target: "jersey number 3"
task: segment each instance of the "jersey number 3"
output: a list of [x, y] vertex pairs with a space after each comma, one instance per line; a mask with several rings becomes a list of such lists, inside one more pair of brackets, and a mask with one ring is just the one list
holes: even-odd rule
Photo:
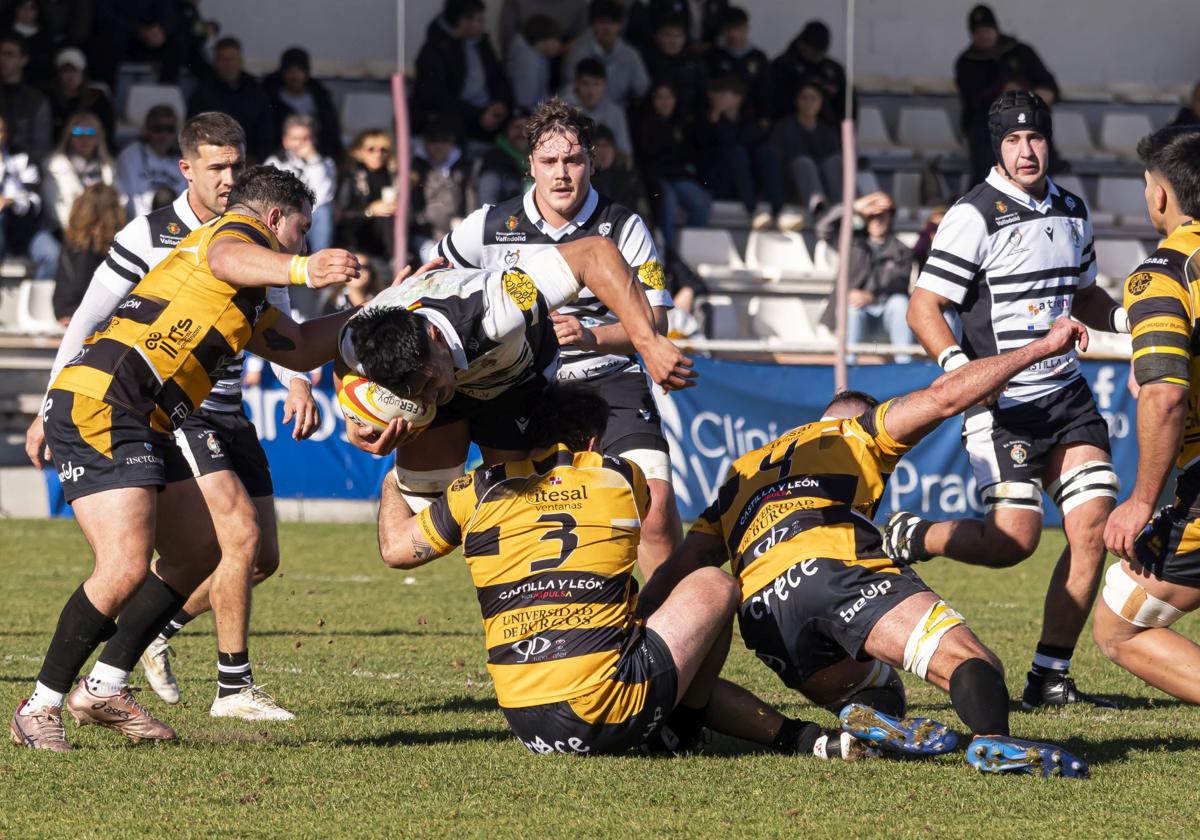
[[573, 516], [566, 514], [545, 514], [538, 518], [538, 523], [550, 523], [560, 525], [556, 529], [548, 531], [541, 537], [541, 541], [556, 540], [560, 542], [560, 551], [558, 557], [531, 561], [530, 566], [531, 573], [539, 572], [557, 568], [564, 563], [578, 546], [578, 537], [573, 533], [578, 524]]

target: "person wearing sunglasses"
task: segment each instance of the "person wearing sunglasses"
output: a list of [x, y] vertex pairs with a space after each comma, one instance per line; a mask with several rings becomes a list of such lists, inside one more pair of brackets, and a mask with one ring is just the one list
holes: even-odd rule
[[188, 186], [178, 168], [179, 154], [175, 147], [178, 128], [178, 118], [172, 107], [167, 105], [156, 105], [147, 112], [141, 138], [124, 149], [117, 158], [118, 185], [122, 193], [127, 197], [129, 218], [133, 218], [150, 213], [155, 192], [164, 186], [177, 195]]
[[93, 84], [87, 72], [88, 63], [83, 51], [75, 47], [68, 47], [58, 51], [55, 57], [55, 78], [46, 91], [50, 104], [54, 136], [60, 137], [68, 122], [78, 112], [85, 111], [95, 115], [103, 127], [108, 140], [107, 147], [112, 154], [116, 151], [113, 144], [114, 108], [111, 98], [102, 86]]
[[46, 177], [43, 186], [44, 210], [43, 223], [48, 231], [60, 239], [75, 201], [88, 186], [99, 183], [111, 186], [116, 184], [116, 165], [107, 148], [105, 130], [96, 115], [84, 111], [73, 115], [66, 123], [57, 147], [45, 164]]
[[390, 261], [394, 245], [393, 220], [396, 210], [396, 194], [393, 182], [395, 167], [390, 134], [381, 129], [366, 129], [356, 137], [349, 150], [345, 169], [340, 179], [335, 200], [339, 218], [339, 234], [336, 239], [352, 250], [365, 252], [375, 259]]

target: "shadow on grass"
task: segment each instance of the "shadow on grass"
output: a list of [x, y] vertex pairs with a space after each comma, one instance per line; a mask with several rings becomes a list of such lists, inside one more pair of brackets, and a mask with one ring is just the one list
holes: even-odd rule
[[1056, 742], [1069, 751], [1094, 765], [1122, 761], [1134, 753], [1177, 752], [1194, 751], [1200, 748], [1200, 740], [1193, 738], [1167, 737], [1145, 738], [1118, 738], [1099, 740], [1072, 737]]
[[466, 741], [504, 742], [512, 740], [514, 736], [508, 732], [472, 728], [440, 731], [422, 732], [399, 730], [378, 736], [335, 740], [334, 744], [340, 746], [416, 746], [460, 743]]
[[357, 638], [384, 637], [480, 637], [480, 632], [476, 630], [406, 630], [390, 628], [377, 630], [335, 630], [331, 631], [291, 630], [252, 630], [253, 636], [276, 637], [348, 637]]
[[409, 701], [391, 699], [369, 700], [349, 700], [338, 705], [342, 714], [353, 716], [366, 716], [385, 715], [400, 716], [439, 713], [462, 713], [499, 712], [499, 707], [494, 697], [478, 698], [455, 697], [418, 704]]

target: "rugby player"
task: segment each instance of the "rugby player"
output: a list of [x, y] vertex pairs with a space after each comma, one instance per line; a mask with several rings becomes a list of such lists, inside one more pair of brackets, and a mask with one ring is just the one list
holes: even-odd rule
[[[1137, 152], [1145, 167], [1146, 197], [1151, 224], [1165, 237], [1157, 250], [1127, 278], [1124, 295], [1133, 328], [1133, 368], [1139, 390], [1137, 419], [1138, 469], [1133, 494], [1110, 515], [1103, 535], [1108, 548], [1121, 561], [1109, 567], [1092, 629], [1097, 643], [1111, 660], [1163, 692], [1192, 703], [1200, 703], [1200, 646], [1170, 627], [1176, 620], [1200, 607], [1200, 366], [1193, 341], [1200, 322], [1200, 265], [1197, 260], [1200, 244], [1200, 132], [1194, 127], [1162, 129], [1140, 141]], [[1151, 518], [1174, 464], [1179, 468], [1174, 501]]]
[[[243, 411], [241, 391], [242, 354], [232, 358], [209, 395], [173, 435], [185, 457], [170, 460], [166, 482], [196, 481], [207, 503], [208, 516], [178, 548], [190, 556], [220, 553], [221, 561], [211, 577], [201, 584], [141, 657], [148, 681], [160, 698], [169, 703], [179, 702], [179, 687], [171, 667], [168, 639], [189, 621], [215, 605], [218, 650], [217, 695], [210, 712], [215, 716], [233, 716], [250, 719], [290, 719], [294, 716], [255, 686], [248, 653], [249, 588], [272, 575], [280, 563], [270, 467], [253, 426]], [[132, 288], [190, 232], [224, 212], [228, 194], [244, 166], [245, 135], [239, 124], [225, 113], [206, 112], [186, 120], [179, 135], [180, 169], [189, 186], [172, 204], [130, 222], [117, 235], [66, 332], [51, 371], [50, 382], [82, 348], [85, 339], [110, 317]], [[304, 440], [319, 427], [320, 417], [308, 376], [273, 365], [277, 377], [289, 392], [284, 404], [284, 423], [295, 418], [294, 437]], [[155, 575], [150, 575], [130, 609], [132, 613], [158, 612], [170, 598]], [[48, 461], [40, 413], [27, 432], [26, 446], [29, 457], [39, 467]], [[273, 287], [268, 290], [269, 301], [283, 312], [291, 312], [287, 288]], [[106, 655], [127, 648], [119, 635], [100, 657], [100, 663], [124, 668]], [[233, 535], [255, 533], [259, 538], [234, 539]]]
[[[1009, 738], [1008, 699], [1001, 662], [967, 627], [963, 617], [926, 586], [910, 567], [897, 567], [886, 555], [872, 520], [889, 477], [900, 457], [945, 420], [983, 399], [1029, 366], [1087, 344], [1087, 330], [1068, 318], [1060, 318], [1043, 336], [1015, 350], [981, 359], [939, 377], [930, 387], [880, 404], [866, 393], [846, 392], [834, 397], [820, 421], [799, 427], [737, 460], [711, 506], [703, 512], [683, 542], [645, 588], [641, 598], [650, 608], [664, 601], [678, 581], [704, 567], [730, 563], [740, 583], [739, 623], [744, 642], [789, 685], [819, 705], [838, 708], [860, 703], [893, 714], [902, 713], [905, 697], [895, 668], [903, 668], [950, 694], [952, 706], [975, 736], [968, 748], [967, 761], [980, 769], [1085, 775], [1087, 765], [1054, 746]], [[852, 708], [842, 719], [852, 730], [872, 728], [874, 715], [855, 716]], [[720, 706], [709, 710], [708, 719], [722, 717]], [[877, 722], [886, 730], [894, 723], [881, 717]]]
[[[598, 193], [591, 185], [593, 120], [558, 97], [545, 100], [530, 117], [526, 130], [533, 186], [524, 194], [474, 211], [439, 243], [438, 254], [456, 267], [504, 270], [544, 248], [590, 236], [604, 236], [615, 242], [637, 277], [653, 309], [657, 330], [665, 335], [668, 311], [673, 304], [651, 233], [638, 214]], [[558, 380], [592, 382], [613, 410], [602, 451], [623, 456], [640, 465], [652, 488], [651, 508], [643, 525], [639, 554], [641, 571], [647, 579], [679, 541], [683, 534], [672, 485], [669, 453], [655, 400], [629, 337], [615, 315], [586, 288], [575, 302], [551, 314], [562, 355]]]
[[[1080, 692], [1068, 673], [1073, 651], [1094, 601], [1104, 563], [1103, 525], [1114, 504], [1120, 483], [1112, 468], [1107, 424], [1098, 411], [1072, 348], [1059, 357], [1042, 360], [963, 416], [963, 438], [985, 510], [985, 518], [931, 522], [904, 511], [892, 515], [885, 528], [884, 550], [898, 563], [912, 563], [943, 555], [962, 562], [999, 568], [1016, 565], [1034, 553], [1041, 535], [1043, 486], [1061, 511], [1067, 544], [1057, 564], [1046, 594], [1042, 631], [1022, 695], [1023, 709], [1083, 702], [1111, 708], [1113, 703]], [[1092, 229], [1084, 199], [1060, 188], [1047, 176], [1052, 128], [1050, 110], [1035, 92], [1013, 91], [998, 98], [990, 108], [989, 123], [997, 164], [990, 174], [946, 213], [910, 300], [908, 323], [925, 350], [948, 372], [969, 361], [1021, 347], [1045, 334], [1057, 317], [1070, 314], [1094, 330], [1128, 332], [1128, 315], [1098, 284]], [[962, 347], [946, 321], [947, 313], [955, 313], [962, 323]]]
[[[414, 518], [408, 516], [398, 487], [385, 483], [381, 503], [379, 538], [383, 561], [392, 568], [413, 569], [462, 546], [481, 605], [489, 667], [499, 704], [514, 734], [532, 753], [615, 754], [647, 744], [677, 705], [705, 709], [729, 647], [738, 589], [733, 579], [718, 568], [700, 568], [681, 578], [665, 601], [643, 620], [634, 616], [637, 585], [632, 576], [641, 524], [648, 511], [651, 493], [636, 462], [600, 453], [610, 410], [596, 390], [575, 382], [550, 386], [531, 418], [532, 453], [528, 459], [481, 468], [456, 480], [444, 495]], [[856, 758], [867, 750], [843, 732], [827, 732], [805, 721], [789, 722], [811, 736], [806, 750], [826, 758]], [[762, 732], [731, 716], [726, 727], [714, 720], [714, 729], [747, 738]]]
[[[69, 751], [60, 715], [65, 696], [80, 668], [100, 642], [113, 636], [118, 613], [140, 628], [140, 640], [128, 639], [124, 665], [81, 679], [66, 701], [75, 721], [109, 726], [134, 740], [172, 740], [176, 733], [139, 706], [126, 684], [130, 669], [166, 620], [216, 565], [217, 556], [191, 557], [171, 549], [205, 513], [205, 501], [194, 481], [165, 483], [168, 459], [183, 457], [172, 437], [225, 373], [227, 361], [245, 348], [292, 369], [309, 370], [334, 357], [337, 332], [352, 313], [342, 313], [298, 325], [266, 300], [266, 287], [302, 283], [317, 288], [348, 281], [358, 274], [358, 263], [349, 252], [330, 249], [301, 257], [314, 196], [293, 174], [258, 166], [242, 175], [229, 193], [226, 214], [187, 235], [164, 261], [143, 278], [52, 383], [43, 407], [45, 436], [76, 518], [94, 551], [95, 569], [64, 606], [32, 695], [18, 706], [9, 727], [13, 740], [24, 747]], [[121, 614], [144, 581], [156, 540], [165, 547], [155, 572], [170, 599], [159, 616]], [[236, 539], [257, 541], [256, 529], [234, 535]]]

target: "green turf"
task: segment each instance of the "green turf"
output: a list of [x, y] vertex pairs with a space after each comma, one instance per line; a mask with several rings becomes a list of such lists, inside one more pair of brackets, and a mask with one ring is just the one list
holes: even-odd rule
[[[1195, 833], [1200, 802], [1200, 712], [1161, 695], [1104, 660], [1088, 638], [1081, 644], [1074, 670], [1084, 688], [1117, 697], [1127, 708], [1120, 712], [1085, 709], [1013, 716], [1013, 734], [1060, 742], [1092, 762], [1091, 781], [979, 776], [963, 764], [961, 753], [923, 762], [875, 761], [844, 765], [771, 755], [716, 737], [702, 755], [681, 759], [539, 757], [528, 753], [507, 732], [485, 669], [478, 612], [467, 572], [453, 557], [414, 572], [390, 572], [377, 560], [373, 527], [285, 525], [282, 572], [256, 591], [251, 651], [257, 676], [299, 719], [291, 724], [254, 724], [209, 718], [215, 656], [210, 617], [197, 620], [175, 640], [184, 701], [172, 708], [143, 692], [146, 704], [179, 730], [182, 741], [172, 745], [133, 745], [110, 731], [67, 729], [78, 750], [65, 757], [0, 745], [0, 837], [566, 837], [1035, 837], [1179, 837]], [[6, 714], [29, 691], [60, 606], [89, 569], [87, 546], [72, 522], [0, 522], [0, 702]], [[981, 571], [936, 560], [920, 569], [1009, 665], [1011, 690], [1017, 691], [1038, 633], [1043, 587], [1063, 538], [1048, 533], [1036, 558], [1011, 571]], [[736, 642], [726, 673], [790, 713], [833, 723], [827, 712], [806, 707]], [[959, 725], [943, 694], [906, 677], [915, 710]], [[1190, 617], [1178, 626], [1193, 635], [1200, 629]]]

